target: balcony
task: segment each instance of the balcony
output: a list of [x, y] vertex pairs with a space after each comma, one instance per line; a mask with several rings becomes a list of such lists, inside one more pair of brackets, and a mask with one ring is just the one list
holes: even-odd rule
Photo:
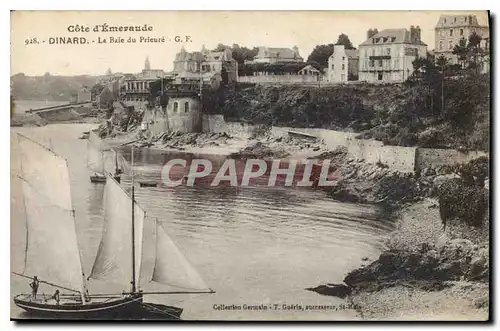
[[390, 60], [391, 58], [391, 56], [389, 55], [379, 55], [377, 56], [369, 56], [369, 60]]

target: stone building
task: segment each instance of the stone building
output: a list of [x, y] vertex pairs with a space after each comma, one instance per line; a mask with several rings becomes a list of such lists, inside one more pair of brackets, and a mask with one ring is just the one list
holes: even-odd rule
[[156, 107], [145, 111], [141, 127], [148, 132], [149, 136], [155, 136], [162, 133], [176, 131], [185, 133], [198, 132], [202, 132], [202, 110], [201, 101], [196, 86], [188, 84], [181, 84], [179, 85], [170, 85], [164, 92], [168, 97], [168, 102], [165, 108]]
[[[457, 46], [462, 38], [468, 41], [468, 39], [474, 32], [483, 38], [481, 42], [481, 48], [490, 50], [490, 42], [489, 27], [479, 25], [477, 17], [473, 15], [462, 15], [448, 16], [442, 15], [439, 19], [435, 27], [435, 54], [436, 58], [443, 56], [447, 58], [451, 64], [458, 64], [458, 57], [452, 53], [456, 44]], [[483, 71], [489, 71], [489, 67], [488, 63], [484, 63]]]
[[292, 48], [279, 48], [260, 46], [258, 53], [251, 61], [246, 60], [244, 64], [261, 63], [283, 63], [304, 62], [304, 59], [300, 56], [298, 47], [296, 45]]
[[150, 86], [153, 82], [169, 76], [162, 69], [152, 69], [148, 58], [146, 58], [143, 70], [137, 74], [125, 74], [120, 90], [120, 100], [124, 102], [128, 105], [132, 105], [138, 108], [145, 108], [150, 97]]
[[200, 99], [195, 95], [185, 95], [178, 94], [170, 96], [166, 109], [168, 125], [168, 131], [191, 132], [202, 132], [202, 115]]
[[380, 82], [403, 82], [413, 74], [413, 61], [419, 56], [425, 56], [427, 52], [427, 45], [421, 39], [421, 31], [419, 27], [411, 26], [409, 30], [405, 28], [397, 29], [388, 29], [380, 31], [369, 29], [367, 32], [367, 40], [359, 45], [359, 80], [373, 83]]
[[359, 62], [359, 54], [358, 50], [346, 50], [344, 45], [334, 45], [334, 51], [328, 60], [327, 79], [329, 82], [342, 83], [346, 82], [350, 80], [358, 80]]
[[[232, 53], [230, 49], [219, 52], [213, 52], [208, 50], [203, 46], [201, 51], [187, 52], [183, 46], [180, 52], [175, 55], [173, 74], [176, 76], [185, 73], [193, 73], [202, 74], [206, 77], [212, 76], [217, 74], [221, 76], [223, 84], [229, 84], [237, 81], [238, 73], [238, 62], [232, 58]], [[185, 76], [189, 76], [189, 74], [185, 74]]]
[[91, 94], [90, 90], [86, 87], [83, 87], [77, 94], [77, 102], [90, 102], [91, 100]]

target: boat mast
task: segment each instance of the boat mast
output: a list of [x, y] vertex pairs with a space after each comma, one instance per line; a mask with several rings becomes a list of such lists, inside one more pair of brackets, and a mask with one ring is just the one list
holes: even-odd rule
[[132, 144], [131, 151], [131, 158], [132, 170], [131, 168], [132, 176], [132, 194], [131, 192], [132, 200], [132, 207], [131, 212], [132, 210], [132, 218], [131, 216], [132, 224], [132, 277], [132, 293], [136, 293], [135, 274], [135, 224], [134, 205], [135, 201], [134, 196], [134, 172], [133, 168], [134, 156], [134, 147]]
[[119, 174], [118, 173], [118, 157], [117, 152], [115, 149], [113, 150], [115, 154], [115, 175]]

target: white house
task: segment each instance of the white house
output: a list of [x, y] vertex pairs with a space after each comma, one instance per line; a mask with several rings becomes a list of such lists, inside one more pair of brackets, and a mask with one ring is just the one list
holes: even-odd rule
[[413, 72], [413, 61], [418, 57], [424, 57], [427, 52], [427, 45], [421, 41], [421, 32], [420, 28], [411, 26], [409, 31], [405, 28], [397, 29], [387, 29], [380, 32], [376, 29], [367, 31], [367, 40], [359, 45], [359, 80], [369, 82], [404, 82]]
[[356, 80], [358, 76], [358, 68], [359, 58], [357, 50], [346, 50], [344, 45], [334, 45], [334, 51], [328, 60], [327, 80], [331, 82], [341, 83], [346, 82], [349, 80]]

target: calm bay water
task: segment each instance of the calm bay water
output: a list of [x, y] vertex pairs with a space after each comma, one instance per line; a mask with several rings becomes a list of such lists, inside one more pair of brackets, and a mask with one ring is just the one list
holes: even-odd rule
[[[216, 310], [213, 305], [252, 305], [267, 304], [338, 305], [346, 302], [341, 299], [323, 296], [304, 289], [327, 283], [341, 282], [347, 272], [361, 265], [364, 258], [374, 259], [380, 254], [384, 237], [392, 230], [392, 224], [375, 207], [363, 205], [340, 203], [331, 200], [324, 192], [307, 188], [301, 189], [279, 187], [273, 188], [262, 187], [242, 188], [196, 186], [171, 189], [162, 187], [136, 189], [137, 202], [146, 210], [148, 217], [144, 235], [146, 244], [150, 244], [153, 238], [151, 224], [158, 219], [183, 253], [210, 286], [216, 290], [217, 294], [164, 296], [157, 295], [148, 297], [149, 301], [176, 305], [184, 308], [183, 319], [274, 319], [325, 320], [352, 319], [357, 317], [354, 310], [276, 311]], [[103, 184], [92, 184], [89, 180], [90, 171], [86, 167], [86, 141], [77, 139], [89, 126], [85, 124], [56, 124], [38, 128], [14, 128], [18, 131], [43, 143], [51, 143], [55, 151], [67, 158], [70, 169], [72, 197], [76, 214], [77, 230], [85, 272], [89, 274], [101, 237], [103, 222]], [[12, 271], [22, 268], [24, 244], [24, 223], [18, 189], [12, 186]], [[157, 168], [170, 155], [151, 150], [136, 153], [136, 178], [159, 178]], [[91, 280], [90, 293], [121, 291], [121, 286]], [[13, 275], [11, 285], [12, 295], [29, 290], [28, 280]], [[144, 249], [144, 269], [152, 268], [150, 250]], [[147, 282], [147, 270], [141, 287], [146, 290], [159, 288], [154, 284]], [[11, 317], [26, 316], [12, 304]], [[126, 177], [121, 183], [128, 189], [130, 180]], [[48, 294], [53, 289], [41, 287]], [[123, 155], [128, 158], [126, 150]]]

